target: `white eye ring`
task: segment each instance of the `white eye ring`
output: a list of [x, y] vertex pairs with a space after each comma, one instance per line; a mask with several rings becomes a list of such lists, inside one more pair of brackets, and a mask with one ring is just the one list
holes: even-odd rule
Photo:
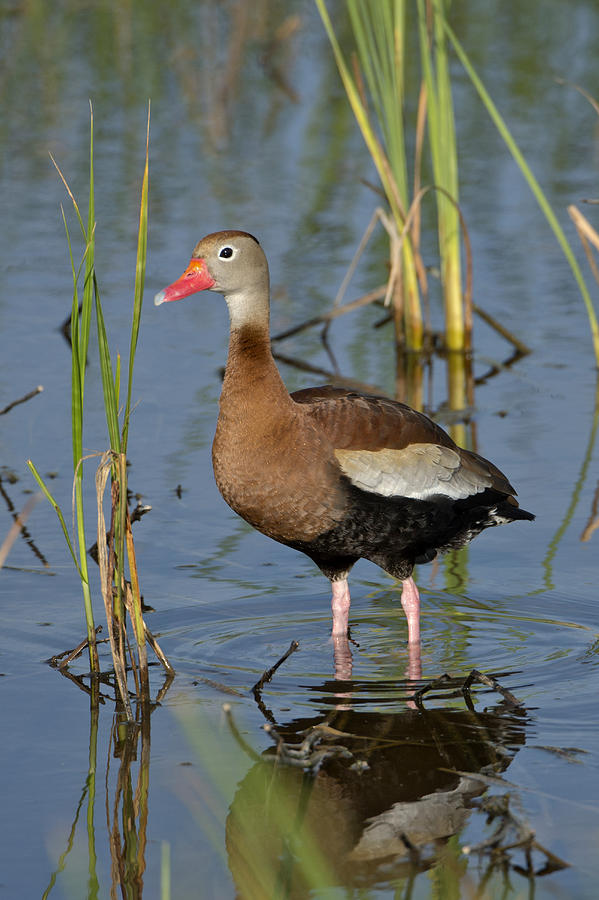
[[219, 258], [224, 259], [232, 259], [235, 254], [235, 250], [229, 246], [224, 246], [219, 252]]

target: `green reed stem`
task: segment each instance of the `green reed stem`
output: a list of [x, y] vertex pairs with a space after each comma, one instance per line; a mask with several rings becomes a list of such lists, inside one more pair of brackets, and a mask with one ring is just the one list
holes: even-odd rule
[[[444, 28], [446, 0], [418, 0], [418, 13], [421, 59], [427, 95], [427, 116], [429, 140], [435, 185], [443, 190], [435, 191], [437, 206], [437, 222], [445, 316], [445, 342], [448, 350], [464, 350], [469, 343], [470, 336], [465, 333], [463, 290], [462, 292], [460, 227], [458, 207], [458, 163], [452, 95]], [[431, 19], [427, 15], [428, 10], [431, 14]]]
[[115, 574], [116, 595], [114, 599], [114, 616], [119, 623], [124, 623], [125, 617], [123, 591], [125, 584], [125, 559], [127, 554], [131, 579], [133, 606], [131, 612], [137, 645], [142, 681], [147, 686], [148, 682], [144, 627], [141, 608], [141, 601], [133, 543], [128, 522], [126, 453], [130, 416], [134, 362], [138, 338], [142, 307], [147, 251], [148, 202], [149, 136], [150, 111], [148, 107], [145, 162], [141, 194], [132, 326], [131, 331], [126, 402], [121, 432], [119, 424], [119, 393], [121, 378], [121, 361], [118, 355], [114, 373], [98, 285], [94, 277], [94, 285], [99, 354], [107, 424], [113, 456], [112, 479], [118, 485], [116, 514], [114, 518]]
[[81, 580], [84, 602], [91, 672], [99, 672], [95, 627], [87, 563], [82, 487], [83, 427], [83, 407], [87, 353], [88, 349], [94, 272], [95, 244], [94, 166], [93, 145], [93, 111], [90, 104], [90, 161], [88, 223], [85, 227], [77, 202], [63, 174], [52, 157], [53, 162], [71, 199], [85, 242], [84, 262], [85, 272], [80, 315], [78, 284], [80, 270], [75, 267], [69, 231], [64, 211], [61, 207], [67, 240], [73, 280], [73, 295], [71, 319], [72, 373], [71, 407], [74, 480], [73, 495], [74, 516], [79, 554], [78, 561], [67, 530], [62, 512], [31, 461], [29, 465], [38, 483], [56, 511]]
[[[93, 304], [96, 314], [98, 348], [106, 417], [111, 449], [108, 465], [111, 469], [114, 534], [114, 561], [104, 567], [108, 580], [114, 580], [116, 595], [113, 602], [111, 586], [103, 583], [103, 592], [110, 600], [109, 628], [116, 626], [119, 641], [110, 643], [114, 653], [117, 646], [119, 670], [125, 673], [125, 601], [125, 560], [127, 555], [131, 575], [132, 615], [140, 665], [142, 687], [148, 688], [147, 658], [140, 592], [127, 504], [126, 448], [130, 417], [134, 360], [140, 325], [147, 251], [149, 131], [149, 106], [146, 134], [146, 148], [140, 207], [138, 244], [126, 403], [122, 432], [119, 423], [119, 397], [121, 378], [121, 361], [119, 355], [113, 368], [99, 290], [95, 272], [95, 223], [93, 113], [90, 106], [90, 164], [88, 217], [85, 225], [76, 200], [58, 165], [54, 163], [71, 199], [85, 243], [84, 259], [79, 267], [75, 266], [70, 235], [64, 211], [62, 212], [70, 258], [73, 282], [73, 297], [71, 318], [72, 370], [72, 432], [74, 473], [73, 512], [79, 553], [75, 551], [59, 506], [31, 461], [29, 465], [44, 494], [55, 509], [82, 583], [92, 671], [99, 671], [87, 560], [82, 486], [83, 422], [85, 379]], [[78, 287], [82, 270], [84, 274], [81, 306]], [[98, 536], [98, 547], [105, 542], [105, 525]], [[118, 689], [126, 694], [126, 683]], [[123, 697], [123, 702], [128, 703], [128, 697]]]
[[[348, 0], [348, 8], [361, 66], [381, 128], [383, 142], [379, 139], [362, 97], [361, 86], [352, 74], [335, 34], [324, 0], [315, 0], [335, 57], [338, 69], [351, 107], [377, 171], [393, 217], [398, 236], [404, 228], [408, 207], [407, 171], [403, 125], [405, 0], [379, 0], [375, 3], [365, 3], [361, 0]], [[402, 263], [400, 295], [395, 301], [396, 312], [402, 317], [406, 344], [410, 350], [421, 350], [423, 345], [423, 321], [416, 263], [410, 235], [405, 233], [401, 247]], [[396, 314], [396, 332], [399, 330]]]
[[132, 319], [126, 404], [124, 414], [122, 434], [122, 451], [126, 453], [131, 409], [131, 401], [134, 363], [137, 345], [142, 308], [147, 254], [148, 208], [149, 147], [150, 105], [148, 105], [148, 112], [146, 136], [146, 146], [145, 163], [142, 184], [140, 207], [134, 297], [133, 320]]
[[27, 459], [27, 465], [34, 476], [40, 488], [47, 499], [53, 507], [57, 515], [67, 543], [68, 548], [78, 573], [83, 582], [84, 577], [79, 564], [75, 550], [71, 541], [66, 523], [59, 505], [49, 490], [40, 474], [31, 459]]

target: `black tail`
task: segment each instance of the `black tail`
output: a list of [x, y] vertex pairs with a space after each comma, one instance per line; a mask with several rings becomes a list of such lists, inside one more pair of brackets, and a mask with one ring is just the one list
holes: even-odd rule
[[497, 504], [497, 515], [514, 521], [519, 520], [526, 520], [531, 521], [535, 519], [535, 515], [506, 500], [505, 502]]

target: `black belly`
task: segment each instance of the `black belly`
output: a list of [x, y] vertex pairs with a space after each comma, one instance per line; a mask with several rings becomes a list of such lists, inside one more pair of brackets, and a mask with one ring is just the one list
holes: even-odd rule
[[453, 500], [440, 495], [424, 500], [399, 497], [386, 497], [363, 491], [351, 484], [347, 514], [338, 525], [309, 542], [289, 542], [289, 546], [302, 551], [312, 558], [325, 574], [333, 580], [341, 579], [359, 558], [370, 559], [394, 577], [404, 579], [410, 575], [415, 564], [430, 562], [439, 552], [464, 546], [487, 527], [518, 519], [534, 519], [533, 515], [508, 502], [506, 495], [490, 489], [463, 500]]

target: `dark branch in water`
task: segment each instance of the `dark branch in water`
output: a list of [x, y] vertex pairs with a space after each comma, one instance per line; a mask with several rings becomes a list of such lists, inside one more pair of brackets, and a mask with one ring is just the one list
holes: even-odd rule
[[342, 306], [338, 306], [323, 315], [313, 317], [299, 324], [277, 334], [272, 336], [272, 342], [283, 340], [309, 328], [318, 325], [327, 325], [333, 320], [347, 313], [367, 305], [380, 301], [385, 295], [386, 288], [383, 286], [369, 292], [361, 297]]
[[[64, 669], [71, 662], [75, 659], [87, 648], [89, 643], [87, 637], [73, 649], [64, 651], [53, 656], [45, 661], [54, 668]], [[98, 635], [102, 630], [102, 625], [98, 625], [95, 629], [95, 634]]]
[[508, 690], [502, 687], [496, 679], [492, 676], [488, 676], [475, 669], [473, 669], [466, 679], [463, 686], [462, 690], [465, 694], [469, 692], [473, 683], [480, 683], [491, 688], [502, 695], [507, 703], [512, 706], [522, 706], [521, 702]]
[[3, 415], [9, 412], [14, 407], [27, 401], [35, 396], [44, 390], [43, 386], [39, 385], [37, 387], [22, 397], [12, 402], [0, 410], [0, 415]]
[[[511, 706], [517, 707], [523, 704], [508, 690], [503, 687], [494, 676], [485, 675], [478, 670], [473, 669], [460, 686], [459, 690], [468, 701], [471, 687], [475, 683], [482, 684], [501, 694], [506, 702]], [[445, 687], [449, 688], [453, 691], [456, 687], [456, 679], [445, 673], [437, 678], [425, 684], [410, 696], [410, 701], [422, 708], [424, 695], [432, 691]], [[449, 696], [455, 696], [452, 692]]]
[[[34, 495], [28, 502], [23, 510], [18, 514], [13, 503], [3, 486], [3, 480], [0, 475], [0, 495], [5, 501], [8, 509], [14, 521], [11, 531], [15, 530], [12, 536], [10, 532], [2, 546], [5, 551], [6, 555], [18, 533], [20, 533], [22, 537], [45, 568], [49, 568], [49, 563], [43, 554], [36, 545], [29, 531], [26, 527], [25, 523], [33, 507], [39, 499], [38, 495]], [[0, 549], [0, 568], [2, 567], [5, 557]]]
[[259, 695], [264, 684], [269, 682], [276, 671], [291, 654], [299, 649], [299, 643], [293, 639], [288, 649], [278, 661], [270, 668], [264, 672], [258, 682], [253, 686], [252, 691], [256, 700], [259, 700]]
[[421, 707], [424, 694], [439, 687], [446, 684], [452, 680], [450, 675], [445, 673], [424, 686], [414, 693], [414, 695], [410, 698], [417, 706]]
[[[495, 795], [484, 798], [480, 803], [480, 809], [487, 814], [488, 823], [498, 821], [494, 831], [489, 838], [473, 846], [464, 846], [462, 851], [466, 856], [474, 853], [491, 855], [491, 869], [499, 863], [511, 863], [514, 870], [523, 875], [530, 877], [540, 876], [569, 867], [569, 864], [551, 852], [535, 839], [535, 834], [528, 823], [519, 819], [510, 808], [511, 795], [507, 793], [500, 796]], [[512, 863], [509, 852], [520, 848], [524, 853], [526, 865], [523, 867]], [[533, 849], [545, 856], [545, 863], [540, 869], [535, 870], [532, 858]]]
[[531, 352], [530, 348], [519, 339], [488, 312], [475, 304], [473, 304], [473, 311], [484, 321], [517, 349], [521, 355], [526, 355]]
[[350, 752], [348, 748], [340, 744], [330, 744], [321, 748], [320, 743], [327, 738], [330, 731], [326, 726], [315, 726], [310, 729], [299, 747], [286, 742], [270, 722], [263, 726], [265, 731], [273, 739], [277, 746], [276, 757], [277, 761], [289, 766], [301, 768], [311, 775], [316, 775], [325, 761], [334, 758], [354, 759], [354, 755]]
[[251, 759], [255, 762], [261, 761], [262, 757], [244, 740], [237, 727], [233, 717], [230, 704], [226, 703], [222, 708], [232, 735], [239, 746], [246, 754]]

